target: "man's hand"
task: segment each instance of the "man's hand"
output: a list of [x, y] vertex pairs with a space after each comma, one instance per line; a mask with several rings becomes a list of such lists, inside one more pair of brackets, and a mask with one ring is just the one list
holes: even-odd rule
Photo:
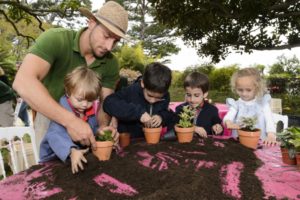
[[215, 124], [212, 128], [213, 132], [217, 135], [222, 133], [223, 129], [223, 127], [219, 124]]
[[88, 152], [89, 149], [83, 149], [79, 150], [74, 148], [71, 148], [70, 159], [71, 157], [71, 165], [72, 173], [74, 174], [78, 172], [80, 167], [81, 170], [84, 170], [83, 163], [81, 162], [87, 163], [87, 161], [85, 157], [84, 158], [84, 154]]
[[276, 137], [275, 133], [267, 133], [267, 137], [263, 142], [264, 145], [269, 146], [274, 146], [278, 144], [277, 140], [276, 142]]
[[204, 138], [207, 138], [207, 133], [203, 127], [200, 127], [196, 126], [195, 128], [195, 132], [200, 136]]
[[89, 124], [74, 115], [73, 119], [69, 121], [69, 123], [65, 125], [66, 128], [69, 134], [73, 141], [78, 142], [79, 142], [83, 145], [88, 146], [92, 145], [93, 148], [95, 145], [95, 139], [92, 130], [89, 125]]
[[154, 115], [153, 117], [152, 115], [151, 122], [151, 127], [159, 127], [160, 126], [162, 122], [162, 118], [158, 115]]
[[240, 129], [240, 126], [239, 125], [234, 123], [230, 121], [226, 121], [225, 124], [228, 129]]

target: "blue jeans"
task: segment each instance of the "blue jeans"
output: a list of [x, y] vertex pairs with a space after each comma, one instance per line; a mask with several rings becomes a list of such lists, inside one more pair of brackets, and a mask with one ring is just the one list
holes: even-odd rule
[[28, 114], [27, 109], [28, 106], [26, 102], [23, 101], [21, 105], [20, 110], [18, 116], [23, 122], [25, 125], [25, 126], [29, 126], [30, 125], [29, 118]]

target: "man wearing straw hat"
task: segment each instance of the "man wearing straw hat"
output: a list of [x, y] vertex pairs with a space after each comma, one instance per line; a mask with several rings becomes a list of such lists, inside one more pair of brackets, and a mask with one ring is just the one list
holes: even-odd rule
[[[113, 92], [115, 85], [119, 78], [119, 69], [118, 62], [115, 56], [110, 52], [121, 38], [126, 38], [126, 34], [128, 23], [128, 15], [125, 9], [117, 3], [113, 1], [109, 1], [102, 6], [95, 14], [84, 8], [80, 8], [80, 12], [89, 19], [88, 26], [78, 31], [61, 28], [50, 29], [39, 36], [34, 45], [30, 48], [29, 52], [25, 57], [13, 83], [13, 87], [19, 94], [32, 108], [38, 112], [35, 121], [36, 139], [38, 147], [49, 125], [49, 119], [53, 120], [67, 128], [67, 130], [73, 141], [77, 141], [84, 145], [93, 145], [95, 141], [92, 131], [88, 124], [71, 113], [62, 107], [57, 103], [58, 99], [64, 94], [63, 81], [65, 75], [77, 66], [85, 65], [100, 74], [102, 82], [102, 95], [103, 99]], [[100, 109], [98, 116], [100, 128], [108, 125], [110, 119], [108, 115], [104, 114], [103, 109]]]

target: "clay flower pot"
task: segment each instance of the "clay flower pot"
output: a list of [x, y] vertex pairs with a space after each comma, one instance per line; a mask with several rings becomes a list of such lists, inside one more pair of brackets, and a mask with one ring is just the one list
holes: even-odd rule
[[252, 149], [256, 149], [258, 144], [258, 142], [260, 138], [260, 134], [261, 134], [260, 130], [252, 131], [247, 131], [240, 129], [238, 131], [239, 138], [239, 142], [243, 145], [247, 147]]
[[148, 128], [144, 127], [143, 129], [146, 141], [149, 144], [157, 144], [159, 142], [161, 134], [162, 128], [163, 127], [153, 128]]
[[110, 159], [111, 154], [113, 147], [113, 142], [111, 141], [96, 141], [96, 150], [93, 150], [93, 154], [101, 161], [105, 161]]
[[300, 152], [297, 152], [296, 155], [296, 161], [298, 169], [300, 169]]
[[285, 148], [281, 148], [282, 159], [283, 163], [290, 165], [296, 165], [296, 157], [294, 158], [290, 158], [288, 151], [289, 150]]
[[122, 148], [123, 148], [127, 147], [130, 143], [130, 133], [124, 132], [125, 133], [120, 133], [119, 138], [119, 143]]
[[180, 143], [190, 143], [192, 141], [195, 128], [193, 125], [193, 127], [183, 128], [176, 126], [175, 127], [175, 131], [177, 135], [178, 141]]

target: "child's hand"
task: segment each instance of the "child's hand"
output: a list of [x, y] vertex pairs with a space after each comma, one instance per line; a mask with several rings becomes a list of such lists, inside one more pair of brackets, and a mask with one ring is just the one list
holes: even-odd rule
[[223, 127], [219, 124], [215, 124], [212, 128], [213, 132], [217, 135], [222, 133], [223, 129]]
[[78, 165], [80, 169], [83, 170], [84, 168], [82, 164], [82, 160], [85, 163], [87, 163], [87, 161], [85, 157], [84, 158], [84, 154], [88, 152], [89, 149], [88, 148], [86, 149], [82, 149], [78, 150], [80, 149], [71, 148], [70, 159], [71, 157], [71, 166], [72, 172], [73, 174], [78, 172], [79, 171], [78, 167]]
[[151, 116], [146, 112], [141, 116], [140, 120], [145, 126], [146, 127], [150, 127], [151, 125]]
[[159, 127], [160, 126], [162, 122], [162, 118], [158, 115], [154, 115], [153, 117], [152, 115], [151, 123], [151, 127]]
[[195, 132], [200, 136], [204, 138], [207, 138], [207, 133], [203, 127], [197, 127], [196, 125], [195, 130]]
[[112, 136], [114, 141], [114, 146], [118, 145], [119, 141], [119, 134], [116, 128], [112, 126], [107, 126], [105, 127], [100, 130], [97, 131], [101, 134], [104, 134], [103, 130], [104, 131], [108, 130], [112, 132]]
[[114, 127], [116, 130], [118, 126], [118, 121], [116, 117], [112, 117], [111, 119], [110, 126]]
[[240, 129], [240, 126], [239, 125], [234, 123], [230, 121], [226, 121], [225, 124], [228, 129]]
[[276, 136], [275, 133], [267, 133], [267, 137], [263, 142], [264, 145], [269, 146], [274, 146], [278, 144], [276, 140]]

